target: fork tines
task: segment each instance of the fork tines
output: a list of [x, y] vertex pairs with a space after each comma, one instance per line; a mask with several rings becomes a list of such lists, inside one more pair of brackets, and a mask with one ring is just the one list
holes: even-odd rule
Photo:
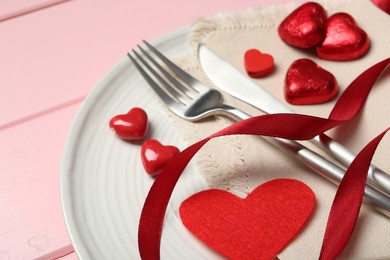
[[190, 75], [181, 69], [146, 41], [143, 41], [148, 50], [138, 45], [139, 51], [134, 50], [132, 51], [133, 55], [128, 53], [129, 57], [144, 78], [159, 96], [166, 101], [170, 100], [170, 102], [175, 101], [184, 104], [188, 103], [188, 101], [192, 99], [191, 94], [195, 89], [190, 85], [194, 80]]

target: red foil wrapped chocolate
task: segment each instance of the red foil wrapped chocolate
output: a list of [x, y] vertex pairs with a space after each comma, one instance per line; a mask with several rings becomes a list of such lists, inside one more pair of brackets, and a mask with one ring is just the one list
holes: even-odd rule
[[285, 80], [285, 100], [291, 104], [298, 105], [319, 104], [330, 100], [335, 97], [338, 91], [338, 86], [337, 81], [334, 75], [321, 67], [313, 61], [308, 59], [299, 59], [292, 63], [287, 72]]
[[326, 27], [327, 14], [325, 10], [319, 3], [309, 2], [302, 5], [294, 11], [282, 21], [278, 28], [278, 32], [281, 39], [286, 43], [292, 46], [300, 48], [305, 48], [312, 47], [317, 45], [323, 40], [325, 35]]
[[355, 60], [366, 54], [370, 46], [370, 41], [367, 33], [358, 26], [352, 16], [346, 13], [336, 13], [328, 19], [325, 38], [321, 45], [316, 48], [317, 54], [319, 58], [328, 60], [339, 61]]

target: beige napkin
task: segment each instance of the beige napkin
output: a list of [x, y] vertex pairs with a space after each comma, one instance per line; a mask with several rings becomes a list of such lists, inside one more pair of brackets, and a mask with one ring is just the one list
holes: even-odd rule
[[[244, 73], [243, 56], [247, 49], [256, 48], [275, 57], [276, 71], [270, 76], [256, 81], [284, 103], [283, 88], [284, 77], [288, 67], [296, 59], [307, 57], [315, 61], [336, 76], [341, 90], [345, 89], [351, 81], [365, 69], [390, 55], [390, 38], [389, 34], [390, 16], [382, 12], [368, 0], [327, 1], [322, 3], [330, 15], [337, 12], [344, 11], [352, 15], [360, 26], [368, 33], [372, 41], [372, 47], [366, 56], [356, 61], [344, 62], [336, 62], [320, 60], [303, 52], [290, 47], [281, 41], [277, 33], [277, 26], [297, 5], [280, 6], [229, 13], [222, 13], [208, 19], [198, 19], [191, 25], [188, 40], [193, 49], [191, 53], [178, 61], [179, 65], [204, 82], [211, 85], [199, 66], [196, 54], [196, 47], [199, 42], [205, 43]], [[244, 196], [260, 184], [275, 178], [291, 178], [301, 180], [314, 190], [317, 200], [316, 208], [308, 224], [292, 243], [279, 254], [280, 259], [317, 259], [319, 254], [330, 208], [337, 187], [301, 164], [294, 158], [255, 136], [230, 136], [213, 140], [196, 155], [196, 160], [201, 172], [212, 187], [229, 190], [240, 196]], [[390, 77], [384, 75], [374, 88], [363, 111], [355, 120], [329, 132], [332, 137], [342, 143], [356, 153], [374, 137], [390, 125], [390, 101]], [[390, 220], [367, 206], [363, 206], [353, 235], [346, 249], [339, 259], [390, 259]], [[194, 123], [185, 122], [172, 115], [174, 123], [189, 145], [231, 124], [231, 120], [221, 117], [216, 117]], [[305, 114], [327, 117], [336, 101], [324, 104], [305, 106], [291, 106], [293, 110]], [[375, 164], [390, 173], [390, 161], [386, 159], [390, 154], [390, 138], [385, 138], [374, 159]], [[262, 114], [250, 106], [225, 95], [225, 101], [254, 115]], [[307, 145], [319, 151], [308, 142]]]

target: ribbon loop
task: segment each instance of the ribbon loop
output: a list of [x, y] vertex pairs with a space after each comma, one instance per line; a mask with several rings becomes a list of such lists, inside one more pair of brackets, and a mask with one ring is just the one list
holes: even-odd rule
[[[362, 108], [375, 82], [382, 72], [390, 63], [390, 57], [374, 65], [365, 71], [354, 80], [342, 94], [335, 105], [328, 119], [296, 114], [278, 114], [258, 116], [238, 122], [190, 146], [177, 155], [163, 170], [157, 178], [151, 188], [144, 204], [139, 224], [138, 240], [141, 259], [148, 260], [160, 259], [160, 243], [163, 223], [166, 210], [172, 192], [180, 176], [191, 159], [209, 140], [221, 136], [237, 134], [259, 135], [298, 140], [310, 139], [355, 117]], [[321, 252], [321, 259], [334, 259], [345, 247], [356, 223], [360, 208], [367, 176], [367, 170], [373, 155], [386, 130], [366, 146], [353, 162], [341, 182], [336, 194], [329, 217]], [[341, 229], [340, 223], [346, 228]], [[282, 127], [286, 125], [290, 127]]]

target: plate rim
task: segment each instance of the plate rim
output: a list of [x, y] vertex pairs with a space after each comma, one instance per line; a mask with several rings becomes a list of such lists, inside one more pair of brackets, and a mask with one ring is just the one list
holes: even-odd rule
[[[102, 94], [107, 86], [104, 82], [108, 80], [123, 63], [127, 63], [129, 59], [125, 56], [107, 71], [94, 86], [83, 101], [76, 113], [68, 130], [61, 156], [60, 171], [60, 199], [62, 212], [68, 236], [77, 256], [81, 259], [84, 257], [84, 253], [88, 255], [85, 245], [77, 234], [75, 220], [72, 216], [74, 216], [74, 210], [72, 204], [72, 197], [69, 191], [72, 180], [69, 175], [72, 169], [72, 153], [77, 141], [78, 136], [82, 127], [82, 123], [95, 102], [95, 98]], [[150, 41], [153, 45], [158, 46], [168, 43], [176, 42], [182, 44], [186, 49], [190, 48], [186, 44], [186, 37], [188, 34], [188, 28], [184, 27], [164, 34]]]

